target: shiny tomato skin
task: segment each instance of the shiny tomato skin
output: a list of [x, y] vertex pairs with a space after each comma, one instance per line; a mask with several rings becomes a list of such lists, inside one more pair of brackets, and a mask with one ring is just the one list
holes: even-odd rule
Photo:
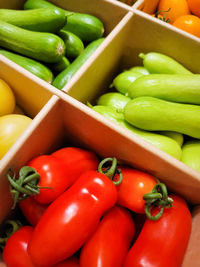
[[3, 251], [3, 259], [7, 267], [35, 267], [31, 261], [29, 256], [27, 252], [27, 249], [28, 243], [33, 232], [33, 228], [30, 226], [24, 226], [16, 232], [9, 238]]
[[36, 226], [28, 247], [28, 251], [31, 258], [34, 263], [39, 266], [55, 264], [73, 255], [78, 250], [79, 250], [96, 228], [103, 213], [113, 206], [117, 200], [117, 190], [112, 181], [108, 179], [105, 175], [94, 171], [88, 171], [83, 173], [76, 182], [50, 205], [45, 212]]
[[53, 153], [51, 155], [57, 158], [64, 163], [68, 171], [67, 175], [68, 178], [71, 182], [71, 184], [83, 173], [89, 170], [97, 170], [99, 162], [99, 160], [94, 152], [92, 151], [76, 147], [66, 147], [59, 149]]
[[181, 197], [174, 195], [170, 195], [173, 199], [173, 205], [170, 209], [165, 209], [162, 216], [159, 220], [155, 221], [146, 220], [142, 229], [137, 239], [128, 253], [125, 259], [124, 267], [168, 267], [180, 267], [182, 263], [187, 246], [191, 231], [191, 227], [192, 221], [190, 212], [185, 201]]
[[42, 204], [36, 201], [31, 197], [28, 197], [28, 198], [24, 200], [19, 202], [20, 209], [21, 209], [23, 214], [28, 221], [32, 226], [35, 226], [37, 224], [41, 217], [44, 212], [48, 206], [49, 205]]
[[41, 203], [46, 204], [50, 203], [54, 200], [62, 193], [68, 188], [71, 182], [68, 178], [67, 175], [67, 170], [65, 166], [62, 161], [51, 155], [42, 155], [33, 159], [27, 163], [27, 166], [30, 166], [34, 168], [40, 175], [40, 181], [38, 185], [42, 187], [51, 187], [46, 189], [41, 187], [39, 195], [33, 196], [35, 200]]
[[[118, 199], [117, 204], [127, 208], [137, 213], [145, 213], [144, 209], [145, 205], [145, 201], [143, 199], [143, 195], [152, 191], [153, 187], [157, 184], [157, 180], [151, 175], [145, 172], [128, 167], [124, 166], [118, 166], [121, 171], [123, 179], [122, 180], [121, 184], [117, 187], [118, 191]], [[118, 179], [118, 175], [116, 175], [115, 179]]]
[[101, 221], [96, 230], [82, 248], [80, 256], [80, 267], [92, 267], [96, 266], [101, 267], [121, 267], [125, 256], [129, 249], [135, 233], [135, 225], [132, 217], [130, 213], [127, 209], [121, 207], [115, 206], [105, 213]]

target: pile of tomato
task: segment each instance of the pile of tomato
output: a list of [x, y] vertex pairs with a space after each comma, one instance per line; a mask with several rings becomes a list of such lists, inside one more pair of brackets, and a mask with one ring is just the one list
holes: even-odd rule
[[[200, 0], [160, 0], [157, 5], [157, 10], [155, 14], [152, 15], [157, 17], [157, 18], [165, 21], [180, 29], [185, 31], [198, 37], [200, 37]], [[146, 1], [149, 2], [149, 0]]]
[[21, 168], [17, 176], [11, 169], [8, 173], [8, 178], [13, 199], [13, 208], [18, 204], [26, 221], [19, 229], [13, 226], [17, 223], [10, 221], [3, 223], [12, 225], [13, 234], [5, 230], [0, 240], [1, 245], [4, 246], [2, 257], [7, 267], [55, 266], [60, 267], [73, 266], [92, 267], [96, 266], [107, 267], [160, 266], [164, 267], [175, 266], [181, 266], [187, 246], [191, 231], [191, 215], [186, 201], [178, 195], [172, 194], [168, 195], [166, 186], [150, 174], [119, 163], [116, 158], [107, 158], [101, 161], [94, 152], [82, 148], [72, 147], [64, 147], [48, 155], [41, 155], [34, 158]]

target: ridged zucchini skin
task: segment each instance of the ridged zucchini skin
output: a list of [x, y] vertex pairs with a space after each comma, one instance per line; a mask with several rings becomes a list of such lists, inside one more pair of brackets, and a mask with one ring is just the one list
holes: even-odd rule
[[65, 24], [66, 22], [66, 18], [65, 13], [64, 11], [60, 9], [46, 8], [39, 8], [41, 9], [27, 10], [20, 10], [4, 9], [0, 9], [0, 19], [6, 22], [22, 28], [34, 31], [55, 33], [59, 31]]
[[0, 20], [0, 46], [7, 49], [29, 57], [37, 60], [49, 63], [54, 63], [59, 61], [65, 53], [65, 45], [62, 39], [56, 35], [51, 33], [37, 32], [32, 31], [21, 28]]
[[79, 37], [72, 33], [68, 31], [62, 30], [61, 29], [58, 33], [58, 35], [62, 38], [64, 42], [66, 47], [66, 51], [65, 54], [68, 58], [72, 58], [73, 59], [80, 55], [83, 51], [84, 49], [84, 45], [82, 41]]
[[22, 67], [38, 77], [48, 82], [48, 83], [52, 83], [53, 79], [53, 74], [49, 68], [48, 68], [44, 65], [32, 59], [16, 54], [9, 51], [4, 50], [0, 49], [0, 54], [8, 58], [9, 59]]
[[73, 61], [69, 67], [56, 76], [53, 82], [53, 84], [56, 88], [61, 89], [63, 88], [72, 77], [85, 62], [94, 52], [99, 46], [102, 42], [103, 42], [104, 38], [100, 38], [100, 39], [94, 41], [90, 43], [78, 57]]
[[[102, 37], [104, 32], [104, 26], [101, 20], [95, 16], [88, 14], [74, 12], [72, 16], [71, 14], [72, 12], [65, 10], [65, 13], [67, 17], [67, 22], [64, 27], [64, 29], [73, 33], [76, 35], [83, 41], [91, 42], [92, 41], [98, 39]], [[43, 0], [27, 0], [24, 5], [24, 9], [35, 9], [45, 7], [51, 7], [58, 8], [58, 7], [51, 3], [47, 1]]]

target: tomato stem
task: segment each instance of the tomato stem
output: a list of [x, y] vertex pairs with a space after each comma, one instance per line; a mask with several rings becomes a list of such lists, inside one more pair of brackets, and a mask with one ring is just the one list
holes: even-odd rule
[[[154, 221], [159, 219], [162, 215], [164, 210], [164, 208], [171, 208], [172, 206], [173, 201], [172, 199], [168, 197], [167, 186], [166, 188], [165, 184], [158, 182], [154, 187], [151, 192], [144, 195], [143, 198], [145, 201], [145, 211], [146, 215], [149, 219]], [[153, 216], [152, 217], [151, 210], [155, 207], [160, 207], [160, 212]]]
[[[115, 185], [119, 185], [122, 181], [122, 174], [120, 169], [117, 169], [117, 160], [114, 156], [113, 158], [106, 158], [100, 162], [99, 166], [98, 167], [98, 171], [101, 173], [105, 174], [108, 178], [112, 180], [112, 181]], [[103, 169], [104, 164], [110, 162], [112, 163], [112, 165], [104, 170]], [[114, 181], [113, 179], [116, 173], [120, 174], [119, 175], [119, 179], [118, 181]]]
[[4, 236], [2, 237], [0, 237], [0, 246], [3, 251], [3, 249], [9, 237], [20, 229], [22, 226], [21, 222], [17, 220], [16, 221], [12, 220], [7, 220], [4, 222], [3, 233], [4, 231]]

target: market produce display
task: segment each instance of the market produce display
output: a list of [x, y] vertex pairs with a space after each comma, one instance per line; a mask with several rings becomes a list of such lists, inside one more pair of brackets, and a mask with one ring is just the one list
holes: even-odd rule
[[200, 74], [194, 74], [172, 58], [163, 54], [155, 52], [149, 52], [145, 54], [140, 52], [139, 57], [142, 58], [143, 66], [135, 66], [118, 74], [113, 80], [109, 92], [102, 95], [96, 100], [96, 106], [89, 105], [94, 110], [143, 138], [150, 143], [187, 164], [197, 170], [199, 170], [199, 164], [197, 163], [200, 159], [198, 149], [195, 150], [194, 156], [188, 156], [189, 160], [185, 160], [187, 153], [182, 156], [182, 152], [187, 150], [185, 146], [181, 149], [185, 138], [187, 143], [189, 138], [192, 142], [200, 138], [199, 120], [200, 116], [199, 98], [200, 78]]
[[150, 14], [153, 12], [152, 16], [158, 19], [171, 24], [172, 25], [176, 27], [197, 37], [200, 37], [200, 5], [199, 0], [153, 0], [155, 1], [149, 0], [145, 0], [144, 6], [142, 10]]
[[[6, 50], [0, 50], [0, 53], [35, 75], [49, 83], [53, 83], [57, 88], [62, 89], [65, 85], [103, 41], [102, 37], [104, 33], [104, 26], [101, 20], [92, 15], [68, 11], [58, 7], [50, 2], [43, 0], [27, 0], [24, 5], [24, 10], [0, 9], [0, 46]], [[62, 72], [70, 67], [67, 72]], [[55, 76], [55, 82], [53, 82]]]
[[[28, 219], [23, 221], [19, 224], [18, 220], [5, 221], [1, 233], [0, 244], [3, 250], [3, 259], [7, 266], [11, 267], [26, 266], [81, 266], [85, 267], [98, 266], [99, 261], [103, 266], [139, 266], [145, 260], [149, 265], [168, 266], [181, 266], [190, 236], [191, 231], [192, 219], [188, 206], [184, 199], [172, 193], [168, 194], [166, 186], [150, 174], [119, 163], [116, 158], [107, 158], [100, 160], [94, 152], [76, 147], [64, 147], [49, 155], [41, 155], [32, 159], [27, 165], [21, 168], [17, 176], [13, 170], [7, 173], [10, 184], [10, 191], [13, 198], [14, 208], [18, 202], [24, 217]], [[57, 191], [58, 183], [62, 185], [63, 190]], [[47, 175], [51, 176], [51, 183], [46, 179]], [[62, 177], [61, 171], [66, 173], [65, 177]], [[139, 220], [139, 214], [144, 217]], [[53, 161], [58, 163], [52, 165]], [[53, 198], [48, 197], [53, 194]]]

